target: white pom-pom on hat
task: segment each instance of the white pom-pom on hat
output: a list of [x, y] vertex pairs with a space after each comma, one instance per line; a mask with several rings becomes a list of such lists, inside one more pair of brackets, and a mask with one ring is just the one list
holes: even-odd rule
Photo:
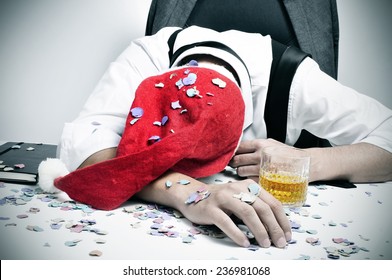
[[38, 168], [39, 185], [43, 191], [50, 193], [55, 193], [61, 191], [55, 187], [54, 183], [55, 179], [68, 175], [70, 173], [64, 163], [60, 159], [54, 158], [49, 158], [41, 162]]

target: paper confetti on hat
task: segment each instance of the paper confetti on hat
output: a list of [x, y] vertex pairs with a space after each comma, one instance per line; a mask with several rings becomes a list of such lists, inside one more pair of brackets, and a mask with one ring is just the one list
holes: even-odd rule
[[206, 68], [192, 66], [174, 70], [160, 75], [147, 78], [139, 86], [135, 94], [135, 99], [130, 109], [123, 134], [117, 150], [116, 158], [89, 166], [59, 177], [54, 180], [55, 187], [67, 193], [72, 199], [92, 206], [97, 209], [110, 210], [118, 207], [144, 187], [169, 170], [182, 173], [196, 178], [208, 176], [219, 172], [225, 168], [236, 150], [241, 136], [244, 120], [244, 104], [239, 87], [233, 81], [213, 70]]

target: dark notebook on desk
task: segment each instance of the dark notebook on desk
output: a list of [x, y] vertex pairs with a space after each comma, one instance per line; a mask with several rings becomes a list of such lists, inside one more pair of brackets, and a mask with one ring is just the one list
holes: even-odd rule
[[8, 142], [0, 146], [0, 181], [4, 182], [26, 184], [36, 184], [38, 181], [38, 165], [44, 160], [48, 158], [55, 158], [57, 145], [16, 142]]

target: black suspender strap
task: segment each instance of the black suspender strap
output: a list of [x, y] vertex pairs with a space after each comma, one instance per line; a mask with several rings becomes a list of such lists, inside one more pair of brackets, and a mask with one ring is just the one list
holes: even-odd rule
[[173, 56], [174, 48], [174, 44], [178, 34], [183, 30], [181, 29], [179, 29], [172, 33], [172, 34], [169, 38], [167, 43], [169, 48], [168, 56], [170, 61], [170, 66], [172, 65], [171, 61]]
[[[222, 50], [227, 52], [231, 54], [237, 58], [244, 66], [249, 76], [249, 72], [244, 61], [242, 59], [235, 51], [226, 45], [222, 43], [215, 41], [205, 41], [197, 42], [180, 47], [179, 49], [174, 52], [174, 44], [176, 39], [178, 35], [183, 29], [179, 29], [174, 32], [169, 38], [167, 44], [168, 42], [169, 49], [168, 53], [171, 67], [173, 64], [180, 55], [191, 48], [203, 46], [204, 47], [209, 47]], [[241, 82], [238, 78], [237, 72], [232, 74], [236, 77], [236, 79], [239, 84], [239, 86], [241, 86]]]
[[297, 68], [304, 59], [309, 55], [294, 47], [288, 47], [272, 40], [273, 58], [274, 61], [272, 65], [266, 102], [264, 117], [266, 124], [268, 138], [272, 138], [284, 143], [286, 139], [289, 93], [292, 81]]

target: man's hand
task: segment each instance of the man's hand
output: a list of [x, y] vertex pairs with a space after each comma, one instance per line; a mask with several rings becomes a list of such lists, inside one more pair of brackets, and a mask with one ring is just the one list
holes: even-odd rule
[[273, 139], [254, 139], [256, 140], [242, 141], [240, 144], [234, 156], [229, 164], [232, 167], [237, 169], [237, 174], [242, 177], [246, 177], [255, 181], [258, 182], [260, 165], [261, 157], [261, 150], [269, 146], [273, 146], [286, 145]]
[[[250, 243], [247, 237], [238, 227], [232, 218], [240, 219], [250, 230], [261, 247], [269, 247], [272, 243], [277, 247], [283, 248], [291, 238], [291, 228], [281, 203], [265, 190], [260, 187], [260, 193], [253, 203], [249, 204], [235, 197], [242, 193], [249, 193], [248, 186], [255, 183], [251, 180], [245, 180], [222, 184], [216, 184], [206, 185], [199, 181], [182, 174], [169, 172], [141, 190], [136, 196], [140, 198], [152, 202], [164, 205], [177, 209], [188, 219], [194, 223], [204, 225], [215, 225], [219, 228], [238, 245], [248, 247]], [[197, 192], [201, 187], [211, 193], [208, 197], [197, 203], [186, 204], [185, 202], [191, 194]], [[185, 186], [180, 184], [174, 184], [180, 180], [186, 180], [191, 182]], [[167, 181], [174, 182], [170, 189], [164, 186]]]

